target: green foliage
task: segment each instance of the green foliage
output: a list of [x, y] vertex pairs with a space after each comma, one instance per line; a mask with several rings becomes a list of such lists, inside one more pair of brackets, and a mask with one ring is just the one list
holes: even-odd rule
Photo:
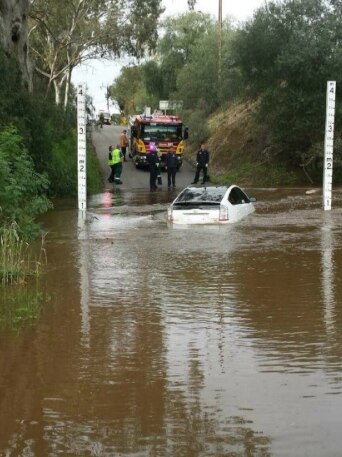
[[[281, 3], [269, 3], [255, 14], [254, 19], [250, 22], [238, 33], [233, 48], [233, 54], [247, 89], [245, 96], [255, 95], [261, 98], [259, 117], [260, 122], [267, 122], [275, 152], [293, 165], [301, 164], [302, 155], [323, 138], [324, 132], [326, 85], [327, 80], [336, 80], [338, 88], [342, 82], [342, 53], [340, 44], [342, 36], [341, 19], [341, 2], [317, 0], [289, 1]], [[336, 114], [336, 137], [341, 136], [339, 126], [342, 120], [342, 109], [338, 94]]]
[[183, 58], [183, 65], [188, 60], [194, 47], [200, 38], [211, 28], [213, 21], [209, 15], [198, 12], [192, 11], [175, 17], [170, 17], [165, 20], [163, 24], [164, 33], [158, 44], [158, 51], [162, 57], [172, 54], [180, 54]]
[[191, 11], [184, 14], [174, 17], [167, 18], [163, 24], [163, 29], [164, 33], [158, 44], [158, 53], [160, 57], [160, 72], [162, 80], [162, 89], [163, 99], [178, 98], [177, 91], [177, 80], [179, 73], [190, 60], [194, 50], [199, 42], [206, 36], [213, 26], [213, 22], [209, 15], [194, 11]]
[[188, 142], [192, 145], [198, 147], [201, 143], [206, 141], [209, 136], [210, 132], [209, 127], [207, 121], [207, 117], [205, 109], [198, 109], [194, 110], [186, 110], [182, 112], [184, 124], [188, 127], [190, 134]]
[[213, 23], [209, 24], [206, 33], [199, 36], [197, 40], [190, 48], [190, 54], [186, 64], [178, 71], [176, 98], [183, 101], [183, 106], [187, 109], [194, 107], [201, 107], [209, 114], [213, 112], [221, 103], [232, 99], [241, 93], [240, 73], [231, 65], [231, 50], [232, 42], [235, 32], [229, 22], [225, 22], [221, 35], [222, 49], [221, 57], [222, 63], [219, 67], [219, 56], [218, 35], [217, 26]]
[[100, 171], [100, 166], [98, 157], [90, 144], [87, 147], [87, 189], [88, 193], [93, 194], [101, 192], [103, 187], [102, 182]]
[[9, 222], [15, 221], [18, 225], [18, 230], [21, 236], [27, 238], [31, 238], [37, 234], [38, 228], [34, 221], [35, 217], [53, 207], [45, 195], [48, 188], [48, 181], [46, 177], [40, 174], [35, 171], [33, 162], [29, 155], [27, 150], [23, 145], [22, 139], [18, 134], [16, 129], [11, 126], [0, 131], [0, 225], [2, 226]]
[[12, 288], [0, 285], [0, 331], [17, 331], [25, 324], [34, 324], [41, 313], [43, 303], [46, 299], [43, 294], [39, 289], [38, 284], [34, 284], [29, 286]]
[[193, 107], [201, 107], [208, 114], [212, 112], [218, 105], [218, 84], [217, 80], [218, 70], [218, 60], [217, 37], [216, 30], [212, 29], [209, 33], [205, 34], [199, 41], [192, 51], [188, 64], [180, 70], [177, 81], [178, 90], [177, 95], [183, 102], [184, 109], [189, 109]]
[[267, 173], [265, 173], [265, 166], [266, 165], [247, 161], [229, 170], [229, 172], [216, 178], [212, 179], [213, 182], [218, 183], [231, 183], [238, 182], [242, 184], [245, 183], [251, 185], [255, 183], [259, 185], [266, 186], [293, 185], [298, 184], [298, 178], [294, 173], [290, 171], [282, 163], [273, 164], [271, 163], [267, 164]]
[[[48, 165], [47, 171], [51, 180], [50, 193], [55, 196], [63, 197], [68, 196], [77, 196], [77, 139], [75, 130], [71, 130], [66, 138], [60, 140], [54, 143], [51, 155], [51, 159]], [[99, 163], [97, 158], [91, 149], [91, 145], [87, 143], [87, 189], [89, 193], [96, 193], [100, 191], [102, 187], [99, 169]]]
[[[210, 16], [199, 12], [192, 11], [179, 16], [166, 19], [162, 26], [164, 33], [158, 44], [158, 52], [155, 58], [143, 64], [132, 67], [124, 67], [110, 90], [112, 98], [118, 102], [120, 109], [126, 113], [135, 113], [138, 107], [148, 106], [159, 108], [159, 100], [178, 98], [177, 87], [177, 79], [180, 71], [189, 61], [198, 42], [204, 38], [213, 27], [213, 22]], [[203, 63], [209, 69], [211, 64]]]
[[122, 68], [119, 76], [116, 80], [114, 84], [109, 87], [109, 91], [112, 98], [116, 100], [120, 108], [120, 110], [126, 114], [129, 113], [135, 113], [137, 108], [137, 104], [136, 95], [139, 90], [144, 87], [143, 84], [143, 73], [142, 66], [135, 65], [137, 66], [127, 66]]
[[38, 276], [41, 270], [42, 260], [46, 260], [46, 255], [44, 247], [44, 237], [42, 237], [42, 242], [39, 253], [39, 258], [32, 260], [31, 255], [30, 246], [19, 237], [19, 228], [15, 222], [11, 223], [6, 223], [1, 227], [0, 236], [0, 279], [2, 284], [7, 284], [20, 283], [24, 281], [27, 276]]
[[158, 99], [163, 100], [164, 98], [163, 81], [163, 77], [161, 69], [157, 62], [155, 60], [151, 60], [142, 65], [143, 74], [146, 90], [148, 94], [152, 94], [158, 97]]
[[77, 169], [76, 165], [77, 161], [77, 144], [76, 133], [74, 132], [73, 134], [54, 143], [52, 147], [50, 159], [49, 163], [47, 165], [47, 171], [51, 181], [50, 191], [52, 195], [59, 196], [66, 196], [70, 195], [75, 196], [77, 193]]
[[20, 73], [18, 68], [14, 61], [8, 59], [0, 49], [0, 66], [2, 70], [2, 78], [0, 78], [0, 128], [10, 125], [14, 125], [22, 138], [30, 156], [33, 160], [36, 171], [41, 173], [45, 171], [50, 160], [53, 144], [60, 139], [66, 137], [70, 131], [67, 127], [76, 126], [76, 113], [75, 108], [69, 107], [65, 110], [55, 105], [54, 101], [49, 98], [42, 97], [42, 93], [45, 94], [46, 87], [39, 79], [35, 79], [35, 88], [33, 94], [28, 94], [21, 84], [19, 75]]

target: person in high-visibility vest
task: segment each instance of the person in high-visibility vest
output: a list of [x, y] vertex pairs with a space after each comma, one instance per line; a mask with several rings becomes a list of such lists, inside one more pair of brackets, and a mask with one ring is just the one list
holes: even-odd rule
[[112, 163], [114, 167], [114, 182], [117, 184], [122, 184], [121, 178], [122, 168], [122, 164], [123, 158], [122, 153], [120, 149], [120, 145], [118, 144], [115, 149], [112, 150]]

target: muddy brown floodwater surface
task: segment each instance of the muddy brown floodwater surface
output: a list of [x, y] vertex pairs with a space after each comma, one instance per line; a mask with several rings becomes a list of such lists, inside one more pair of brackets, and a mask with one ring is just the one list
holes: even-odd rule
[[123, 190], [109, 190], [91, 198], [86, 215], [78, 214], [75, 202], [62, 202], [42, 219], [48, 234], [46, 248], [49, 263], [40, 283], [47, 301], [35, 325], [23, 327], [19, 332], [3, 332], [0, 337], [0, 457], [35, 456], [39, 457], [72, 456], [186, 457], [205, 456], [340, 457], [342, 453], [342, 275], [342, 190], [334, 191], [332, 212], [323, 212], [320, 192], [305, 196], [305, 189], [247, 189], [249, 194], [257, 197], [256, 212], [240, 223], [231, 226], [176, 228], [166, 225], [166, 210], [171, 196], [167, 193]]

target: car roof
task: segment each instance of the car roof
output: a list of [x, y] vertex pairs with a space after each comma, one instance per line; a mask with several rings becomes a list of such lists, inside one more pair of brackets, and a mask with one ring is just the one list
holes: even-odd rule
[[229, 184], [214, 184], [208, 183], [210, 184], [192, 184], [186, 187], [187, 189], [194, 188], [198, 189], [203, 188], [203, 189], [212, 188], [225, 188], [227, 189], [232, 186]]

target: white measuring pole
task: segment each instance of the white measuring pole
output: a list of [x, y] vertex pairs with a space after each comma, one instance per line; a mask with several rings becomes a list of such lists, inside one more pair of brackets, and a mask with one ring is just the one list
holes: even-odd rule
[[324, 210], [331, 210], [332, 190], [333, 164], [333, 151], [334, 129], [335, 107], [336, 81], [327, 81], [326, 106], [326, 118], [325, 129], [324, 152], [323, 182], [323, 202]]
[[78, 156], [77, 160], [78, 174], [78, 206], [79, 210], [86, 210], [87, 206], [87, 191], [86, 168], [86, 112], [85, 95], [84, 86], [80, 84], [77, 89], [77, 119], [78, 141]]

